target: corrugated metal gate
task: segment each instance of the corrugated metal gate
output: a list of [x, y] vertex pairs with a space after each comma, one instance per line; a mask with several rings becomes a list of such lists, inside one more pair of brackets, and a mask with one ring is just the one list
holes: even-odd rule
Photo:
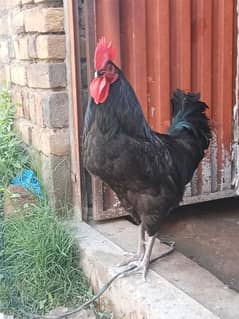
[[[186, 192], [184, 202], [188, 203], [226, 197], [235, 195], [231, 186], [233, 175], [233, 144], [239, 142], [234, 139], [237, 127], [233, 127], [233, 109], [235, 102], [236, 57], [237, 27], [236, 0], [86, 0], [85, 4], [88, 80], [92, 79], [94, 70], [92, 64], [96, 39], [103, 35], [111, 40], [119, 53], [117, 63], [122, 69], [134, 88], [141, 103], [145, 116], [154, 130], [165, 132], [170, 124], [171, 119], [170, 102], [170, 97], [174, 88], [179, 88], [189, 91], [201, 91], [201, 97], [209, 106], [208, 115], [211, 120], [214, 135], [208, 155], [200, 166]], [[102, 219], [119, 216], [124, 213], [113, 193], [97, 179], [93, 179], [93, 214], [95, 219]]]

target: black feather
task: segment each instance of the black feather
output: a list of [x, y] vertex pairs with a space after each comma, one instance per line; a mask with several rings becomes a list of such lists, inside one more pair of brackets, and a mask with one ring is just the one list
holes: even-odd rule
[[210, 142], [211, 136], [211, 131], [208, 124], [208, 120], [206, 116], [205, 112], [208, 107], [205, 103], [200, 101], [200, 93], [189, 93], [187, 94], [182, 91], [178, 89], [175, 92], [171, 101], [173, 106], [173, 119], [171, 127], [169, 129], [169, 134], [175, 135], [176, 134], [180, 134], [181, 131], [185, 129], [190, 131], [194, 134], [195, 138], [201, 140], [203, 150], [208, 148]]
[[210, 131], [205, 113], [206, 104], [199, 101], [199, 94], [186, 94], [178, 89], [172, 98], [173, 112], [173, 119], [172, 124], [167, 134], [162, 134], [152, 131], [145, 119], [139, 103], [133, 90], [121, 71], [117, 67], [118, 80], [111, 85], [109, 95], [105, 103], [97, 105], [90, 97], [85, 118], [84, 141], [84, 165], [90, 173], [98, 176], [113, 189], [118, 196], [126, 210], [132, 215], [136, 222], [142, 222], [150, 236], [159, 231], [161, 221], [182, 199], [186, 184], [190, 181], [194, 172], [204, 155], [204, 151], [208, 147], [210, 139]]

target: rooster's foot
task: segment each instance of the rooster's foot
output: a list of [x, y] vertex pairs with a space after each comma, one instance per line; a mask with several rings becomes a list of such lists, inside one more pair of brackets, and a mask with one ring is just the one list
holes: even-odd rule
[[124, 258], [122, 262], [117, 265], [119, 267], [130, 265], [132, 266], [134, 264], [138, 263], [142, 260], [144, 256], [143, 254], [139, 254], [127, 253]]
[[126, 277], [133, 274], [141, 274], [144, 281], [146, 281], [146, 277], [149, 267], [149, 263], [147, 260], [143, 259], [144, 260], [140, 259], [142, 260], [134, 261], [128, 264], [128, 269], [126, 269], [124, 273], [120, 276], [122, 277]]

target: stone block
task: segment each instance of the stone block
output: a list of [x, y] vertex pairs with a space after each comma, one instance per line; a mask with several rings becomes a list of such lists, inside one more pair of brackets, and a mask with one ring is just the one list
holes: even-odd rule
[[72, 185], [71, 181], [70, 160], [70, 156], [64, 156], [46, 155], [42, 153], [40, 155], [41, 170], [40, 168], [41, 174], [41, 180], [49, 198], [49, 202], [52, 208], [60, 210], [65, 214], [66, 207], [71, 204], [72, 200]]
[[28, 83], [29, 87], [42, 88], [50, 88], [65, 87], [66, 85], [66, 70], [65, 63], [36, 63], [38, 64], [33, 64], [29, 65], [27, 75], [28, 73]]
[[24, 117], [23, 106], [23, 102], [22, 87], [16, 86], [14, 86], [11, 91], [11, 94], [12, 100], [16, 108], [16, 117], [18, 118], [22, 118]]
[[32, 91], [30, 91], [29, 94], [29, 104], [30, 118], [33, 123], [38, 125], [44, 128], [42, 111], [43, 106], [43, 102], [45, 95], [49, 96], [48, 95], [50, 92]]
[[45, 97], [43, 105], [43, 118], [44, 124], [50, 128], [59, 128], [68, 127], [69, 123], [69, 116], [68, 111], [69, 113], [68, 100], [68, 94], [65, 92], [54, 92]]
[[10, 76], [9, 65], [5, 64], [0, 64], [0, 89], [2, 89], [10, 87], [11, 82], [10, 81]]
[[7, 63], [9, 63], [9, 40], [7, 39], [2, 39], [4, 40], [0, 40], [0, 62]]
[[29, 98], [29, 89], [27, 87], [23, 87], [22, 89], [23, 103], [23, 110], [24, 118], [30, 120], [30, 110], [31, 100]]
[[23, 5], [25, 4], [29, 4], [35, 2], [32, 0], [21, 0]]
[[70, 151], [70, 145], [69, 130], [67, 129], [55, 129], [43, 128], [36, 126], [34, 126], [34, 128], [32, 132], [32, 144], [34, 148], [42, 152], [47, 155], [51, 154], [55, 155], [60, 156], [68, 155]]
[[3, 15], [5, 16], [1, 16], [0, 21], [0, 35], [8, 35], [9, 33], [8, 15]]
[[9, 64], [5, 64], [4, 68], [5, 70], [5, 79], [7, 86], [10, 86], [11, 82], [10, 66]]
[[15, 59], [15, 55], [14, 46], [12, 38], [9, 38], [9, 59]]
[[5, 0], [4, 3], [5, 7], [8, 9], [14, 8], [15, 7], [20, 6], [21, 2], [21, 0]]
[[30, 58], [37, 58], [36, 45], [36, 39], [38, 35], [37, 34], [33, 34], [28, 36], [28, 54]]
[[24, 32], [24, 16], [23, 11], [19, 11], [15, 13], [15, 12], [12, 13], [10, 21], [10, 25], [11, 33], [15, 35], [16, 34], [18, 34]]
[[4, 83], [6, 78], [5, 73], [5, 68], [4, 64], [0, 64], [0, 89], [3, 85], [4, 88]]
[[29, 102], [30, 118], [33, 123], [38, 125], [42, 127], [55, 128], [61, 128], [68, 127], [69, 120], [68, 109], [68, 96], [66, 92], [57, 92], [38, 90], [36, 91], [30, 91], [28, 98]]
[[11, 68], [11, 80], [13, 83], [25, 86], [27, 83], [26, 66], [22, 64], [12, 64], [10, 68]]
[[65, 45], [65, 35], [55, 35], [51, 34], [53, 35], [39, 35], [36, 40], [36, 47], [37, 57], [41, 59], [64, 59], [65, 57], [66, 52]]
[[17, 109], [17, 118], [23, 118], [29, 120], [30, 120], [30, 113], [29, 108], [31, 104], [31, 102], [29, 98], [29, 93], [28, 88], [15, 85], [12, 89], [12, 94], [11, 94], [13, 102], [15, 105]]
[[58, 32], [63, 32], [64, 30], [64, 13], [63, 8], [37, 8], [39, 7], [31, 9], [25, 11], [25, 28], [27, 32], [39, 32], [43, 33]]
[[31, 122], [25, 119], [18, 119], [15, 124], [16, 130], [18, 134], [25, 144], [30, 145], [31, 145], [32, 141], [32, 129], [33, 127]]
[[25, 37], [18, 38], [14, 40], [14, 50], [16, 59], [23, 60], [28, 60], [30, 58], [28, 52], [28, 38], [27, 36], [23, 36]]

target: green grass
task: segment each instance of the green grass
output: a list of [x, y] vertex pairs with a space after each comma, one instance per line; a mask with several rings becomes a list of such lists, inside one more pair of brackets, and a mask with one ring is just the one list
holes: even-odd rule
[[[64, 228], [52, 210], [48, 207], [46, 196], [44, 196], [44, 200], [34, 205], [26, 205], [10, 218], [3, 220], [3, 195], [11, 179], [26, 167], [31, 167], [30, 158], [22, 142], [16, 135], [13, 127], [14, 123], [15, 109], [7, 91], [1, 91], [0, 96], [0, 312], [7, 314], [14, 314], [14, 318], [27, 318], [26, 313], [44, 314], [58, 306], [76, 307], [92, 297], [92, 292], [86, 278], [79, 267], [79, 253], [72, 237]], [[97, 319], [111, 319], [113, 315], [96, 310]]]
[[3, 260], [0, 270], [2, 278], [0, 286], [0, 310], [6, 313], [13, 313], [17, 315], [21, 318], [21, 310], [28, 312], [41, 314], [50, 311], [49, 310], [61, 305], [71, 306], [80, 304], [87, 300], [91, 295], [91, 290], [81, 270], [79, 269], [78, 254], [76, 247], [72, 238], [58, 221], [48, 207], [31, 207], [29, 212], [27, 212], [21, 217], [13, 217], [6, 220], [3, 225], [4, 239], [4, 245]]

